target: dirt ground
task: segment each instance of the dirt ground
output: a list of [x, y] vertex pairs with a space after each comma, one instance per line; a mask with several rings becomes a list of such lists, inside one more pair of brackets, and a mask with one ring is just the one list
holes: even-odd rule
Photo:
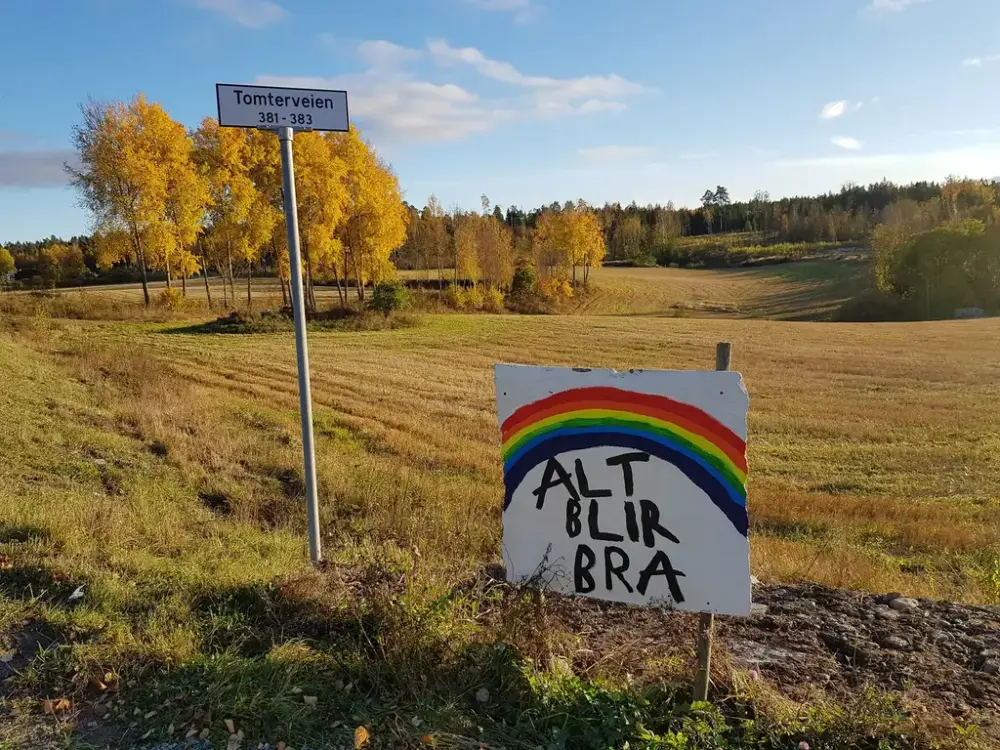
[[[754, 614], [748, 618], [716, 617], [713, 681], [725, 681], [733, 667], [772, 684], [785, 696], [805, 703], [820, 690], [834, 699], [856, 693], [865, 685], [900, 697], [907, 713], [925, 723], [978, 724], [986, 735], [1000, 741], [1000, 607], [973, 606], [926, 599], [904, 599], [893, 593], [879, 596], [809, 585], [754, 585]], [[697, 616], [652, 609], [640, 609], [565, 597], [550, 597], [546, 605], [552, 622], [580, 637], [573, 659], [574, 670], [584, 672], [617, 659], [626, 664], [651, 664], [671, 659], [689, 662], [692, 670]]]

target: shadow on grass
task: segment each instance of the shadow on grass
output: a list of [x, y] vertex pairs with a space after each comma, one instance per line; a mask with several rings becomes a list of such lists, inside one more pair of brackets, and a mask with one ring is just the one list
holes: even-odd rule
[[48, 542], [52, 540], [51, 533], [46, 529], [32, 525], [12, 525], [0, 524], [0, 544], [16, 544], [32, 542]]
[[[266, 310], [252, 314], [232, 312], [213, 321], [167, 329], [161, 333], [174, 334], [264, 334], [294, 332], [294, 325], [290, 308], [282, 308], [275, 310]], [[412, 327], [419, 324], [419, 318], [412, 315], [397, 313], [388, 316], [372, 311], [359, 311], [352, 308], [333, 308], [308, 315], [307, 330], [311, 332], [348, 332], [381, 331]]]

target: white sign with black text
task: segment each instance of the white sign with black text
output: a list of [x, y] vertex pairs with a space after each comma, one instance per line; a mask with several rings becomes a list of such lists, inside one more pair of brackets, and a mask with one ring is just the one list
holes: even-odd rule
[[746, 482], [748, 470], [746, 456], [748, 396], [738, 371], [628, 371], [496, 365], [495, 374], [504, 466], [503, 554], [509, 581], [528, 581], [554, 591], [613, 601], [733, 615], [749, 615], [751, 599]]
[[216, 84], [219, 124], [223, 126], [271, 129], [290, 127], [296, 130], [339, 131], [349, 131], [349, 119], [347, 93], [343, 91], [335, 91], [244, 85]]

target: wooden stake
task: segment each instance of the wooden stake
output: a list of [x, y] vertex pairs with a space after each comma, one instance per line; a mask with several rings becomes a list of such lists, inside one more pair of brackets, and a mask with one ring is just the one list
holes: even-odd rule
[[545, 592], [540, 588], [534, 588], [533, 594], [536, 616], [536, 625], [540, 638], [539, 644], [543, 655], [543, 666], [546, 671], [552, 671], [553, 658], [549, 636], [545, 605]]
[[[693, 701], [707, 701], [710, 681], [711, 655], [714, 633], [714, 613], [700, 613], [697, 647], [699, 666], [693, 697]], [[716, 371], [729, 371], [731, 363], [732, 344], [728, 343], [718, 343], [716, 351]]]

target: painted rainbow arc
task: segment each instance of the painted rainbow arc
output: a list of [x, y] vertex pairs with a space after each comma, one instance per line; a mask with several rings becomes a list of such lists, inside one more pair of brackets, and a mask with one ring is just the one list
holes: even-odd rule
[[745, 537], [748, 531], [746, 496], [747, 465], [745, 440], [703, 410], [665, 396], [638, 393], [610, 387], [585, 387], [560, 392], [519, 408], [501, 426], [506, 510], [517, 487], [534, 467], [564, 452], [602, 446], [614, 446], [649, 453], [674, 465], [702, 490]]

